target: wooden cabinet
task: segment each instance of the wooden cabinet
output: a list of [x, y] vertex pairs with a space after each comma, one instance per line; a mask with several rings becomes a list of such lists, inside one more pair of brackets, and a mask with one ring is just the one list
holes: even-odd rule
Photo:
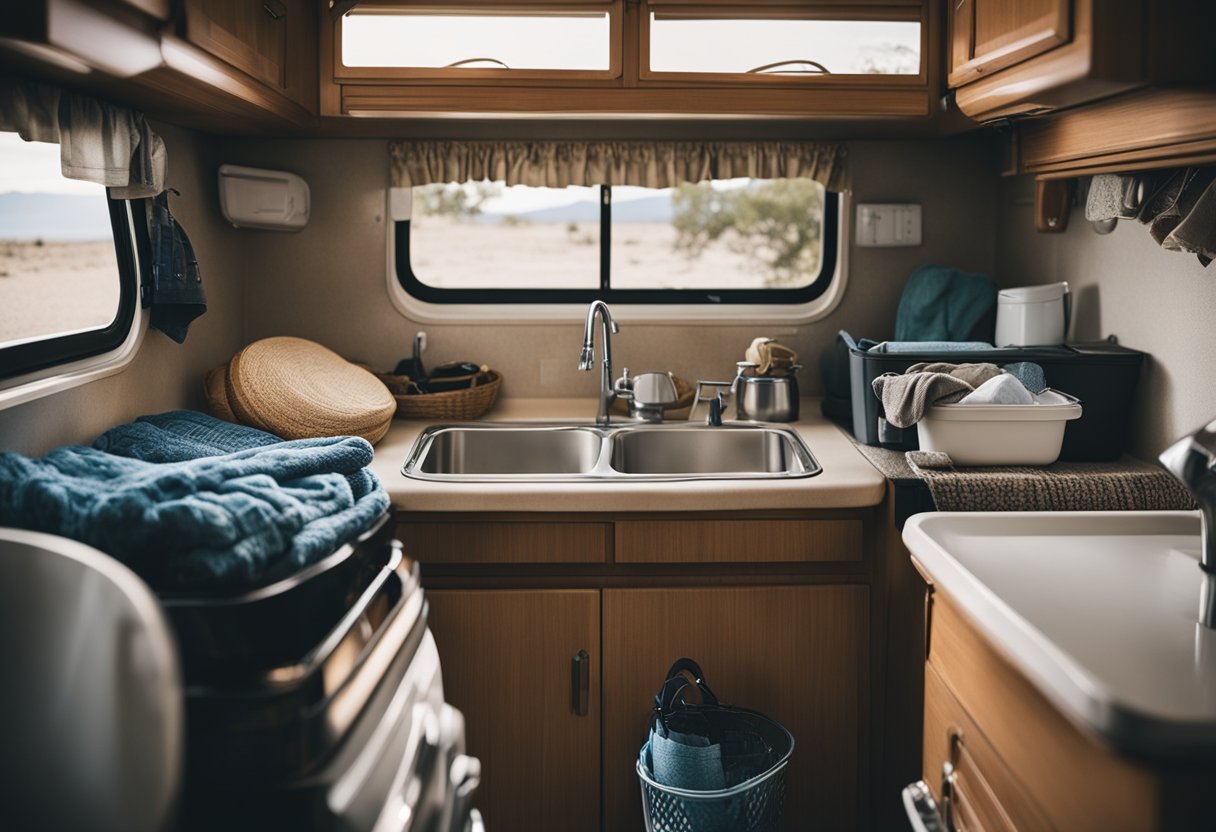
[[981, 76], [1026, 60], [1068, 42], [1071, 35], [1071, 0], [957, 0], [951, 4], [949, 42], [950, 57], [948, 79], [950, 86], [958, 86]]
[[[465, 713], [469, 753], [481, 759], [483, 775], [477, 801], [489, 828], [501, 832], [545, 830], [588, 832], [600, 829], [600, 592], [589, 590], [471, 591], [429, 590], [430, 625], [440, 652], [446, 700]], [[576, 658], [587, 668], [580, 681]]]
[[[685, 655], [701, 663], [721, 701], [760, 710], [790, 728], [797, 743], [786, 777], [786, 830], [804, 829], [813, 817], [818, 829], [882, 829], [899, 808], [897, 787], [877, 793], [872, 772], [886, 767], [884, 754], [904, 748], [900, 785], [915, 777], [920, 743], [886, 727], [887, 719], [918, 725], [919, 697], [899, 696], [900, 703], [914, 702], [909, 719], [875, 692], [878, 684], [921, 685], [884, 676], [889, 625], [913, 642], [909, 662], [918, 670], [923, 655], [918, 626], [887, 619], [888, 578], [877, 554], [886, 532], [878, 509], [816, 511], [594, 514], [460, 513], [399, 516], [398, 535], [422, 568], [448, 699], [467, 716], [469, 749], [483, 761], [483, 789], [478, 798], [493, 832], [608, 830], [642, 832], [641, 797], [635, 766], [655, 694], [672, 662]], [[575, 715], [572, 704], [577, 678], [571, 659], [586, 651], [586, 715]]]
[[[923, 776], [941, 803], [943, 791], [949, 791], [950, 830], [1091, 830], [1208, 830], [1216, 813], [1216, 796], [1209, 787], [1216, 772], [1210, 762], [1175, 765], [1135, 760], [1120, 755], [1087, 730], [1070, 722], [1014, 667], [992, 647], [948, 597], [935, 593], [931, 604], [929, 657], [925, 675]], [[953, 772], [946, 783], [942, 767], [948, 762]]]
[[1036, 114], [1093, 102], [1141, 87], [1214, 82], [1216, 78], [1216, 59], [1204, 39], [1216, 23], [1216, 8], [1213, 4], [1171, 0], [1148, 3], [1137, 0], [950, 0], [948, 17], [947, 78], [960, 111], [973, 118], [987, 120], [1023, 114]]
[[805, 829], [813, 816], [817, 828], [841, 830], [857, 826], [864, 710], [867, 702], [868, 640], [868, 587], [839, 584], [835, 586], [705, 587], [670, 589], [609, 589], [604, 591], [604, 759], [605, 829], [626, 831], [643, 829], [635, 768], [654, 696], [673, 660], [685, 655], [700, 662], [709, 683], [722, 702], [743, 704], [767, 714], [789, 728], [797, 742], [786, 776], [785, 829]]
[[186, 0], [184, 7], [184, 36], [188, 42], [256, 80], [306, 106], [315, 99], [315, 81], [311, 68], [316, 66], [316, 19], [312, 5], [305, 0]]

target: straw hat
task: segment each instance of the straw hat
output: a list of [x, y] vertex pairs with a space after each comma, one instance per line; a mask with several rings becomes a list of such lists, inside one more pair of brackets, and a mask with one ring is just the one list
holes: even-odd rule
[[204, 397], [209, 414], [219, 419], [230, 422], [238, 421], [229, 403], [226, 390], [228, 365], [224, 364], [208, 371], [204, 378]]
[[254, 342], [237, 353], [228, 365], [226, 384], [227, 401], [238, 421], [290, 439], [318, 436], [357, 435], [375, 444], [387, 432], [396, 408], [395, 400], [385, 386], [371, 373], [352, 364], [323, 346], [307, 340], [293, 337], [273, 337]]

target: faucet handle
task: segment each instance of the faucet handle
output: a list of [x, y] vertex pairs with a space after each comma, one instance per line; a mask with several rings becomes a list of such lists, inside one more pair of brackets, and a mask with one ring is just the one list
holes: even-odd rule
[[709, 411], [707, 419], [707, 424], [711, 426], [722, 426], [722, 418], [727, 406], [725, 401], [726, 393], [721, 391], [709, 400]]

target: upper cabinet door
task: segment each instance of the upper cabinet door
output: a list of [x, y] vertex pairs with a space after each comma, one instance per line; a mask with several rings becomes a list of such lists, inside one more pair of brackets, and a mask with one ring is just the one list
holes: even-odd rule
[[1071, 0], [950, 0], [949, 86], [956, 87], [975, 79], [1049, 51], [1071, 40]]
[[282, 0], [255, 2], [248, 0], [188, 0], [185, 4], [186, 37], [189, 42], [258, 80], [277, 89], [287, 87], [287, 26], [288, 8]]

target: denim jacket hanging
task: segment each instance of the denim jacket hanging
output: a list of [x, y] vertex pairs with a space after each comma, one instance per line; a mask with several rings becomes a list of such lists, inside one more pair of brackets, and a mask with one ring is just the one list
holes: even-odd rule
[[206, 312], [206, 302], [198, 261], [186, 232], [171, 214], [168, 204], [168, 190], [158, 195], [149, 203], [152, 258], [151, 305], [150, 324], [178, 343], [184, 343], [190, 323]]

